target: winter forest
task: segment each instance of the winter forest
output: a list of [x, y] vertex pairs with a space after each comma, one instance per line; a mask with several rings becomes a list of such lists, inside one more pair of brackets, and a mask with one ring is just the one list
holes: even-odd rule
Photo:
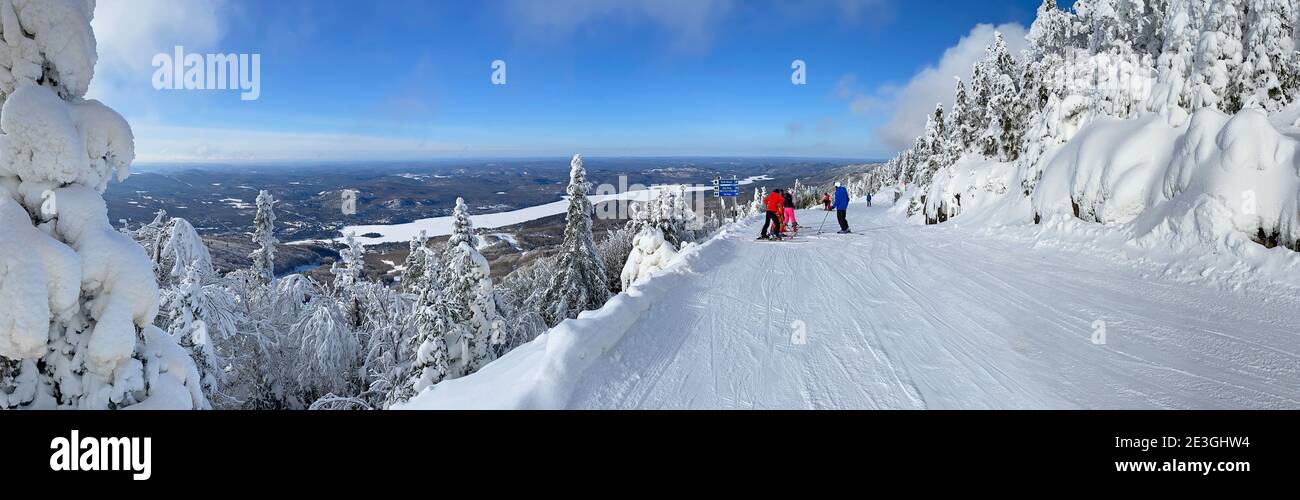
[[[368, 281], [361, 270], [366, 248], [349, 238], [326, 283], [276, 269], [276, 196], [262, 189], [256, 200], [251, 268], [220, 274], [192, 223], [160, 212], [153, 222], [132, 227], [110, 224], [102, 195], [113, 179], [125, 180], [135, 155], [131, 126], [109, 106], [85, 97], [97, 58], [92, 3], [82, 0], [0, 0], [0, 360], [0, 409], [388, 409], [443, 381], [465, 377], [584, 311], [595, 310], [720, 231], [729, 220], [692, 211], [682, 190], [664, 190], [648, 202], [636, 204], [625, 226], [593, 235], [590, 187], [581, 156], [572, 158], [561, 250], [494, 281], [464, 200], [456, 200], [454, 232], [444, 246], [416, 237], [396, 285]], [[843, 179], [853, 197], [893, 198], [896, 211], [918, 224], [971, 223], [1061, 225], [1093, 222], [1147, 245], [1182, 245], [1206, 251], [1285, 247], [1300, 252], [1300, 182], [1297, 175], [1300, 63], [1296, 53], [1297, 0], [1080, 0], [1068, 11], [1044, 0], [1022, 53], [1011, 53], [1000, 34], [967, 78], [955, 80], [953, 107], [937, 105], [913, 146], [866, 173]], [[814, 206], [828, 187], [798, 187], [798, 207]], [[736, 216], [760, 215], [763, 189]]]
[[1242, 236], [1270, 248], [1280, 246], [1300, 251], [1294, 140], [1300, 109], [1295, 102], [1300, 79], [1295, 40], [1297, 5], [1294, 0], [1079, 0], [1070, 12], [1058, 8], [1054, 0], [1044, 0], [1028, 33], [1028, 50], [1012, 55], [1000, 34], [967, 79], [956, 80], [954, 104], [948, 111], [940, 103], [926, 120], [925, 133], [881, 168], [850, 182], [855, 195], [881, 190], [901, 201], [899, 210], [929, 225], [965, 214], [982, 222], [1047, 224], [1068, 218], [1114, 225], [1137, 241], [1239, 246]]

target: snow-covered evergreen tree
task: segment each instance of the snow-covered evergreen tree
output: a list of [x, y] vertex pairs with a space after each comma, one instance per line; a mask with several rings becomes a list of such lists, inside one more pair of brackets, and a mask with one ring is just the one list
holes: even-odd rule
[[455, 335], [458, 340], [460, 332], [458, 326], [451, 321], [440, 283], [433, 280], [433, 275], [426, 273], [421, 281], [412, 285], [418, 296], [413, 306], [414, 314], [412, 318], [414, 334], [406, 348], [409, 352], [410, 366], [402, 377], [401, 385], [396, 388], [393, 400], [403, 401], [449, 376], [452, 372], [449, 349], [446, 339], [450, 335]]
[[348, 290], [354, 285], [362, 281], [362, 274], [364, 270], [364, 257], [366, 252], [365, 247], [358, 242], [353, 233], [345, 235], [345, 245], [340, 251], [340, 257], [332, 264], [330, 272], [334, 277], [333, 285], [337, 294]]
[[123, 228], [123, 233], [128, 235], [142, 247], [160, 273], [164, 271], [159, 263], [161, 259], [162, 251], [168, 232], [171, 220], [164, 209], [159, 209], [155, 214], [155, 218], [150, 222], [142, 225], [134, 230]]
[[[167, 295], [165, 305], [169, 311], [169, 334], [190, 353], [196, 363], [205, 393], [215, 395], [225, 379], [224, 362], [216, 347], [212, 329], [202, 317], [212, 316], [217, 335], [233, 335], [234, 318], [231, 312], [231, 304], [220, 295], [221, 290], [213, 297], [208, 296], [209, 289], [205, 288], [200, 263], [196, 261], [186, 266], [181, 281]], [[205, 400], [204, 409], [210, 408]]]
[[571, 162], [570, 182], [566, 191], [569, 196], [569, 205], [566, 216], [566, 224], [555, 275], [552, 279], [543, 298], [546, 308], [544, 316], [548, 324], [553, 326], [568, 318], [576, 317], [580, 311], [599, 308], [609, 297], [603, 264], [596, 252], [591, 229], [592, 206], [586, 195], [589, 188], [580, 155], [575, 155]]
[[413, 237], [409, 244], [409, 251], [403, 265], [398, 285], [401, 290], [413, 293], [419, 293], [414, 287], [424, 279], [426, 273], [437, 272], [438, 268], [430, 266], [435, 263], [432, 258], [431, 252], [427, 247], [428, 236], [422, 230], [418, 235]]
[[933, 114], [928, 118], [923, 136], [926, 158], [922, 168], [918, 170], [915, 181], [916, 185], [928, 185], [936, 172], [949, 164], [948, 156], [949, 148], [946, 142], [947, 136], [944, 113], [942, 103], [938, 103]]
[[453, 221], [452, 231], [448, 240], [445, 253], [449, 253], [456, 249], [460, 243], [466, 243], [473, 247], [478, 247], [478, 240], [474, 233], [473, 225], [469, 215], [468, 208], [463, 199], [459, 197], [456, 200], [452, 215]]
[[765, 186], [761, 187], [755, 187], [753, 198], [749, 206], [749, 215], [762, 215], [766, 210], [763, 200], [767, 197], [767, 191]]
[[606, 278], [609, 285], [611, 294], [616, 294], [622, 291], [621, 280], [621, 271], [623, 266], [632, 250], [633, 239], [637, 234], [637, 227], [635, 221], [629, 221], [629, 223], [615, 230], [608, 231], [606, 237], [597, 244], [597, 251], [600, 256], [606, 270]]
[[184, 278], [192, 266], [202, 280], [211, 280], [216, 276], [210, 253], [205, 243], [188, 220], [181, 218], [173, 218], [170, 223], [170, 227], [161, 252], [160, 261], [160, 273], [165, 271], [170, 283]]
[[125, 179], [135, 155], [131, 128], [119, 114], [97, 101], [84, 99], [97, 58], [91, 24], [94, 3], [81, 0], [12, 0], [0, 2], [0, 62], [0, 236], [0, 363], [0, 408], [195, 408], [206, 404], [198, 372], [188, 353], [153, 323], [159, 307], [159, 292], [152, 263], [140, 246], [110, 225], [102, 193], [112, 178]]
[[1192, 86], [1187, 83], [1197, 65], [1197, 32], [1193, 4], [1202, 0], [1170, 0], [1160, 24], [1163, 42], [1163, 46], [1157, 60], [1157, 79], [1159, 86], [1153, 98], [1152, 109], [1168, 115], [1173, 114], [1175, 123], [1181, 123], [1183, 114], [1194, 110]]
[[949, 136], [949, 143], [953, 151], [964, 154], [978, 138], [977, 127], [972, 123], [971, 104], [965, 85], [959, 76], [956, 80], [956, 86], [954, 108], [947, 118], [948, 122], [947, 129]]
[[[1216, 0], [1211, 3], [1201, 31], [1196, 42], [1195, 70], [1189, 83], [1192, 109], [1215, 107], [1227, 113], [1234, 113], [1241, 108], [1240, 92], [1233, 88], [1232, 84], [1239, 73], [1243, 61], [1241, 8], [1244, 4], [1239, 0]], [[1189, 3], [1189, 0], [1175, 0], [1179, 3]]]
[[447, 333], [457, 333], [459, 327], [450, 323], [437, 297], [437, 291], [429, 291], [417, 310], [415, 318], [416, 334], [412, 341], [414, 355], [409, 377], [399, 392], [397, 400], [405, 400], [441, 381], [451, 373], [452, 367], [449, 357], [449, 350], [445, 340]]
[[1270, 112], [1278, 110], [1293, 101], [1300, 74], [1300, 70], [1297, 66], [1296, 49], [1293, 33], [1296, 9], [1293, 0], [1247, 0], [1247, 13], [1245, 21], [1243, 62], [1237, 77], [1236, 87], [1242, 107], [1255, 106]]
[[1086, 6], [1086, 16], [1081, 16], [1089, 25], [1089, 41], [1088, 45], [1092, 53], [1126, 54], [1132, 51], [1133, 45], [1133, 35], [1135, 30], [1131, 29], [1131, 19], [1127, 18], [1128, 9], [1121, 9], [1125, 5], [1139, 0], [1093, 0], [1086, 2], [1081, 1], [1075, 9]]
[[[645, 202], [631, 205], [631, 225], [633, 234], [638, 234], [644, 227], [653, 226], [659, 228], [665, 238], [676, 248], [696, 240], [697, 232], [701, 225], [698, 217], [688, 204], [683, 185], [670, 188], [654, 189], [651, 197]], [[622, 269], [623, 262], [619, 261], [613, 270], [606, 269], [611, 272]]]
[[986, 156], [1004, 161], [1014, 160], [1018, 155], [1023, 133], [1024, 121], [1023, 110], [1018, 101], [1020, 90], [1019, 80], [1021, 73], [1019, 65], [1015, 58], [1008, 50], [1004, 39], [1001, 33], [995, 33], [994, 43], [989, 47], [984, 66], [988, 92], [987, 110], [985, 114], [988, 124], [982, 137], [983, 151]]
[[349, 328], [353, 330], [360, 330], [363, 325], [365, 317], [364, 305], [361, 300], [359, 287], [363, 282], [365, 247], [356, 240], [353, 234], [349, 233], [346, 237], [346, 246], [340, 250], [340, 258], [332, 264], [330, 272], [334, 276], [333, 287], [334, 297], [338, 300], [343, 319]]
[[363, 371], [365, 378], [363, 397], [371, 408], [386, 408], [400, 400], [402, 386], [411, 368], [414, 353], [408, 348], [414, 336], [413, 304], [406, 295], [391, 288], [376, 284], [369, 284], [364, 289], [367, 295], [364, 302], [368, 305], [365, 336], [366, 344]]
[[1027, 38], [1031, 50], [1035, 58], [1040, 58], [1048, 54], [1062, 55], [1071, 46], [1071, 15], [1058, 8], [1056, 0], [1043, 0], [1037, 12], [1037, 16], [1029, 31]]
[[475, 372], [495, 358], [494, 343], [500, 344], [503, 332], [499, 331], [502, 319], [496, 309], [496, 303], [489, 264], [474, 246], [473, 227], [463, 200], [457, 198], [457, 216], [453, 236], [448, 242], [446, 268], [443, 278], [445, 285], [441, 298], [444, 305], [448, 322], [457, 326], [445, 336], [452, 377]]
[[[973, 64], [972, 75], [970, 82], [970, 101], [969, 112], [964, 114], [973, 139], [970, 144], [974, 151], [984, 153], [981, 142], [984, 137], [989, 121], [988, 113], [992, 97], [989, 77], [988, 58]], [[905, 161], [903, 165], [905, 172], [909, 166]]]
[[291, 334], [299, 342], [298, 383], [307, 402], [329, 394], [358, 394], [357, 380], [358, 376], [359, 346], [357, 337], [347, 324], [337, 302], [327, 297], [318, 297], [306, 306], [306, 314], [293, 324]]
[[271, 283], [274, 279], [274, 265], [275, 247], [278, 241], [274, 236], [274, 226], [276, 218], [274, 207], [276, 201], [269, 191], [261, 190], [256, 200], [257, 210], [254, 221], [253, 243], [257, 245], [257, 249], [250, 255], [252, 259], [252, 268], [262, 283]]

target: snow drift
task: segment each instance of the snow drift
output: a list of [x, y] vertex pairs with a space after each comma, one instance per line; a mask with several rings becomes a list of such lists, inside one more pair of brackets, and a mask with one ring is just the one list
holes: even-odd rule
[[[1230, 117], [1214, 109], [1204, 108], [1194, 113], [1184, 126], [1171, 126], [1161, 114], [1149, 113], [1125, 120], [1100, 116], [1081, 128], [1068, 142], [1045, 152], [1040, 169], [1042, 176], [1029, 196], [1019, 187], [1027, 182], [1015, 164], [967, 155], [953, 165], [939, 170], [925, 190], [925, 208], [912, 216], [918, 221], [941, 222], [959, 215], [965, 223], [1017, 224], [1063, 217], [1098, 223], [1127, 234], [1134, 243], [1174, 243], [1193, 251], [1219, 251], [1239, 247], [1242, 241], [1252, 240], [1267, 247], [1283, 246], [1300, 251], [1300, 159], [1296, 156], [1298, 141], [1270, 123], [1264, 112], [1247, 108]], [[893, 197], [882, 190], [876, 197]], [[908, 194], [919, 199], [914, 188]]]

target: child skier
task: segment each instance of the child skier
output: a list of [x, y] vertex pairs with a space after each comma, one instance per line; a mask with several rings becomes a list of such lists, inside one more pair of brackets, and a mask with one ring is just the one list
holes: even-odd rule
[[784, 222], [786, 231], [798, 232], [798, 224], [795, 217], [794, 194], [789, 190], [785, 190], [784, 203]]

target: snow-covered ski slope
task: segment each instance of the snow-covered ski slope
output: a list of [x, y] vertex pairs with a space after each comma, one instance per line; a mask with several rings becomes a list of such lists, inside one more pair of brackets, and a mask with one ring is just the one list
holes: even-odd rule
[[742, 222], [699, 248], [687, 250], [682, 261], [598, 310], [568, 322], [467, 377], [443, 382], [414, 399], [406, 408], [863, 408], [1300, 408], [1300, 289], [1250, 273], [1228, 273], [1227, 267], [1173, 256], [1168, 263], [1133, 257], [1119, 250], [1045, 240], [1033, 226], [983, 230], [953, 224], [922, 226], [905, 223], [882, 208], [854, 203], [849, 212], [855, 235], [833, 235], [834, 215], [826, 223], [828, 234], [812, 235], [824, 212], [803, 211], [798, 218], [815, 229], [803, 233], [807, 245], [757, 243], [758, 219]]

